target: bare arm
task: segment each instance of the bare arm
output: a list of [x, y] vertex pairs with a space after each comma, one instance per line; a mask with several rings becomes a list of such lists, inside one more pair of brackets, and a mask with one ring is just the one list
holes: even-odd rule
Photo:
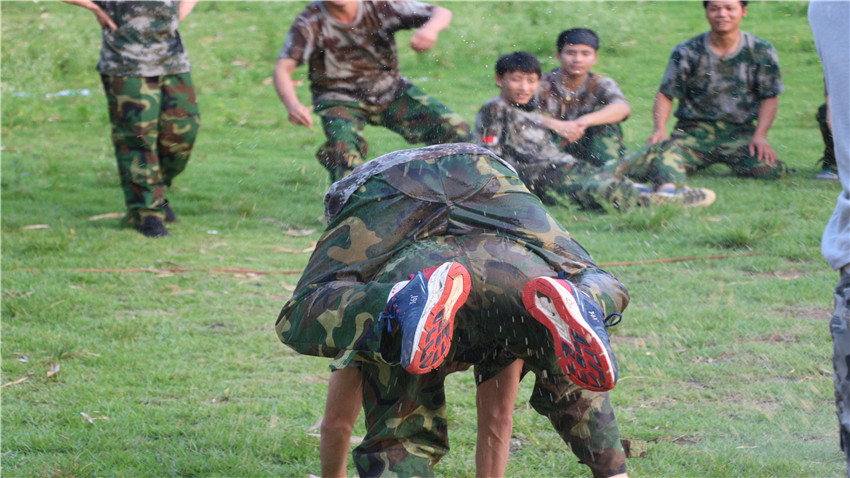
[[594, 126], [617, 123], [622, 121], [631, 114], [630, 106], [626, 103], [620, 102], [609, 104], [600, 109], [581, 116], [576, 121], [583, 125], [585, 128]]
[[181, 0], [179, 4], [179, 21], [182, 23], [184, 19], [185, 19], [195, 6], [198, 0]]
[[659, 91], [656, 95], [653, 110], [653, 115], [654, 131], [647, 141], [647, 144], [654, 144], [660, 141], [667, 139], [667, 123], [672, 112], [673, 108], [673, 100]]
[[66, 3], [79, 6], [90, 10], [95, 16], [102, 29], [115, 29], [118, 27], [111, 18], [96, 4], [92, 1], [86, 0], [65, 0]]
[[452, 14], [450, 10], [439, 6], [435, 6], [431, 17], [427, 22], [417, 29], [411, 39], [410, 43], [413, 50], [420, 53], [429, 50], [436, 42], [440, 32], [450, 25], [452, 18]]
[[767, 140], [767, 134], [776, 116], [778, 108], [778, 97], [774, 96], [760, 101], [758, 113], [758, 123], [752, 139], [749, 145], [749, 152], [751, 156], [758, 155], [758, 161], [768, 164], [774, 164], [777, 160], [777, 155]]
[[289, 58], [279, 58], [276, 64], [274, 72], [274, 86], [279, 97], [284, 104], [288, 111], [290, 122], [295, 125], [301, 125], [312, 129], [313, 123], [309, 108], [300, 103], [295, 92], [295, 86], [292, 80], [292, 75], [298, 63], [293, 59]]

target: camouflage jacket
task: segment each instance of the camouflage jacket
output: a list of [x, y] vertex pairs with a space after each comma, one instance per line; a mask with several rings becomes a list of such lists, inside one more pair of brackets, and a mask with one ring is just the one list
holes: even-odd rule
[[395, 99], [410, 83], [400, 75], [397, 48], [394, 35], [398, 30], [418, 28], [430, 19], [434, 6], [424, 3], [404, 0], [388, 1], [360, 0], [356, 19], [350, 24], [341, 23], [330, 15], [321, 1], [311, 3], [293, 22], [277, 58], [293, 58], [299, 66], [306, 62], [309, 68], [308, 72], [314, 104], [323, 101], [360, 101], [375, 105], [384, 105]]
[[117, 26], [114, 30], [102, 29], [102, 45], [97, 70], [106, 75], [140, 77], [170, 75], [191, 71], [191, 65], [177, 29], [179, 25], [179, 1], [168, 0], [164, 1], [100, 1], [94, 2], [107, 13]]
[[774, 97], [784, 92], [776, 51], [771, 44], [743, 31], [737, 50], [732, 54], [722, 57], [713, 52], [708, 46], [708, 31], [679, 44], [673, 51], [659, 89], [662, 94], [680, 101], [675, 117], [687, 120], [720, 121], [741, 124], [757, 119], [760, 100]]
[[559, 150], [553, 140], [551, 131], [540, 124], [539, 115], [532, 103], [531, 111], [525, 111], [519, 107], [510, 104], [499, 95], [487, 101], [481, 108], [476, 116], [475, 133], [475, 141], [512, 165], [526, 184], [530, 184], [547, 170], [553, 168], [570, 167], [577, 162], [574, 157]]
[[325, 214], [328, 224], [343, 209], [351, 195], [365, 183], [370, 178], [381, 173], [394, 166], [414, 161], [425, 160], [435, 160], [443, 157], [466, 154], [479, 156], [484, 155], [489, 156], [513, 170], [509, 164], [489, 151], [475, 145], [467, 143], [449, 143], [409, 150], [402, 150], [386, 154], [359, 166], [353, 170], [351, 174], [331, 185], [324, 198]]
[[542, 76], [537, 95], [540, 109], [555, 118], [565, 120], [574, 120], [581, 116], [592, 112], [605, 105], [616, 103], [628, 103], [616, 82], [610, 78], [590, 72], [584, 84], [576, 91], [566, 91], [560, 78], [561, 68], [556, 68]]

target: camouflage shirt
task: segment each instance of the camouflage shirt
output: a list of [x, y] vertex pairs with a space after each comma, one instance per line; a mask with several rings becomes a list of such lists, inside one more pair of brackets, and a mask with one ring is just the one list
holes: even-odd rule
[[312, 94], [314, 104], [323, 101], [360, 101], [375, 105], [384, 105], [394, 100], [410, 83], [400, 75], [397, 48], [394, 35], [398, 30], [418, 28], [430, 19], [434, 6], [424, 3], [404, 0], [386, 1], [361, 0], [358, 4], [357, 16], [351, 24], [340, 23], [330, 15], [321, 1], [311, 3], [294, 21], [277, 58], [291, 58], [299, 64], [308, 63]]
[[509, 164], [489, 151], [475, 145], [467, 143], [449, 143], [409, 150], [402, 150], [386, 154], [357, 167], [346, 177], [331, 185], [324, 198], [325, 214], [328, 224], [338, 214], [342, 211], [350, 196], [362, 186], [370, 178], [398, 165], [414, 161], [425, 160], [434, 160], [444, 157], [464, 154], [481, 156], [482, 155], [489, 156], [513, 170]]
[[722, 57], [709, 48], [707, 32], [679, 44], [673, 51], [659, 90], [663, 95], [680, 100], [675, 114], [677, 118], [688, 120], [720, 121], [741, 124], [757, 119], [760, 100], [774, 97], [784, 92], [776, 51], [771, 44], [743, 31], [738, 47], [732, 54]]
[[581, 116], [592, 112], [605, 105], [616, 103], [628, 103], [616, 82], [610, 78], [590, 72], [585, 82], [578, 90], [571, 92], [565, 89], [560, 78], [562, 69], [556, 68], [542, 76], [537, 95], [540, 109], [555, 118], [565, 120], [574, 120]]
[[94, 2], [103, 9], [115, 23], [117, 28], [113, 30], [102, 29], [102, 45], [97, 70], [105, 75], [141, 77], [169, 75], [190, 72], [191, 66], [177, 29], [179, 25], [179, 1], [168, 0], [164, 1], [100, 1]]
[[532, 103], [529, 111], [525, 111], [498, 96], [487, 101], [481, 108], [476, 116], [475, 133], [475, 141], [510, 163], [519, 173], [524, 182], [530, 184], [548, 169], [574, 165], [577, 161], [574, 157], [559, 150], [552, 139], [551, 131], [540, 124], [539, 115]]

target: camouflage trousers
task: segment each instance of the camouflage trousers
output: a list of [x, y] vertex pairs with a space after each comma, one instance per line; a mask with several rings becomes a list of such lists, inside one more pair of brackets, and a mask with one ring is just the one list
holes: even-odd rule
[[317, 160], [329, 171], [332, 183], [348, 175], [352, 169], [366, 160], [368, 153], [368, 143], [362, 133], [366, 125], [381, 126], [401, 135], [410, 144], [424, 143], [428, 145], [471, 141], [470, 126], [461, 117], [414, 85], [410, 85], [397, 99], [386, 105], [376, 106], [358, 102], [326, 101], [317, 103], [313, 111], [321, 117], [323, 127], [327, 140], [316, 153]]
[[845, 452], [848, 477], [850, 474], [850, 265], [846, 265], [841, 271], [840, 280], [835, 290], [835, 312], [830, 323], [830, 329], [834, 349], [833, 354], [835, 398], [837, 414], [839, 421], [840, 447]]
[[828, 124], [827, 117], [827, 106], [825, 102], [818, 109], [815, 118], [818, 123], [824, 144], [824, 151], [823, 156], [820, 160], [823, 169], [837, 171], [837, 164], [835, 156], [833, 136]]
[[107, 99], [112, 129], [112, 139], [127, 210], [123, 223], [136, 226], [147, 216], [152, 215], [164, 219], [163, 207], [167, 204], [165, 193], [175, 177], [185, 169], [200, 126], [200, 113], [190, 73], [152, 77], [128, 77], [101, 75]]
[[658, 175], [674, 179], [668, 182], [681, 182], [687, 173], [719, 163], [727, 165], [737, 176], [764, 179], [777, 179], [785, 176], [788, 171], [786, 164], [779, 160], [772, 166], [758, 161], [757, 157], [749, 154], [748, 146], [755, 130], [754, 123], [736, 124], [719, 121], [701, 121], [679, 120], [670, 138], [627, 155], [622, 162], [630, 177], [640, 181], [649, 181], [659, 185], [665, 180]]
[[275, 327], [280, 340], [300, 353], [330, 357], [357, 350], [364, 379], [364, 408], [367, 418], [367, 436], [353, 454], [361, 476], [397, 474], [430, 476], [435, 463], [448, 451], [447, 423], [443, 383], [447, 366], [427, 375], [411, 375], [398, 366], [398, 335], [392, 335], [377, 321], [393, 285], [419, 270], [451, 260], [463, 264], [471, 274], [471, 294], [457, 315], [453, 345], [446, 362], [488, 364], [503, 353], [523, 359], [538, 378], [533, 404], [538, 411], [553, 418], [563, 436], [574, 437], [579, 456], [605, 458], [610, 463], [600, 466], [615, 469], [624, 458], [608, 396], [582, 401], [591, 392], [579, 391], [558, 367], [548, 331], [531, 317], [522, 305], [521, 290], [530, 279], [541, 276], [555, 277], [562, 269], [571, 280], [597, 300], [608, 313], [623, 310], [629, 301], [625, 288], [613, 276], [595, 266], [588, 253], [552, 218], [512, 171], [489, 156], [461, 155], [401, 164], [372, 177], [352, 195], [320, 239], [296, 290], [281, 312]]
[[584, 135], [577, 142], [569, 142], [564, 138], [553, 133], [553, 138], [561, 150], [590, 165], [600, 167], [613, 160], [617, 160], [625, 155], [626, 151], [623, 141], [622, 129], [619, 123], [588, 127]]

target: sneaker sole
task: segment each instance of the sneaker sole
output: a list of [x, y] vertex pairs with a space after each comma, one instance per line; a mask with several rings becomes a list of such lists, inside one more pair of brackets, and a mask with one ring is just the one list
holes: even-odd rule
[[410, 363], [404, 368], [411, 374], [422, 374], [427, 373], [437, 368], [442, 364], [450, 349], [453, 335], [454, 318], [457, 311], [465, 302], [470, 290], [470, 277], [468, 271], [461, 265], [457, 263], [446, 263], [438, 268], [431, 276], [428, 282], [428, 298], [422, 314], [418, 322], [413, 342], [413, 348], [410, 352]]
[[568, 375], [573, 382], [589, 390], [602, 392], [614, 389], [615, 379], [611, 357], [601, 340], [585, 320], [575, 299], [570, 290], [555, 279], [547, 278], [536, 278], [529, 282], [523, 289], [523, 302], [526, 308], [538, 322], [547, 327], [553, 337], [554, 348], [560, 368]]

